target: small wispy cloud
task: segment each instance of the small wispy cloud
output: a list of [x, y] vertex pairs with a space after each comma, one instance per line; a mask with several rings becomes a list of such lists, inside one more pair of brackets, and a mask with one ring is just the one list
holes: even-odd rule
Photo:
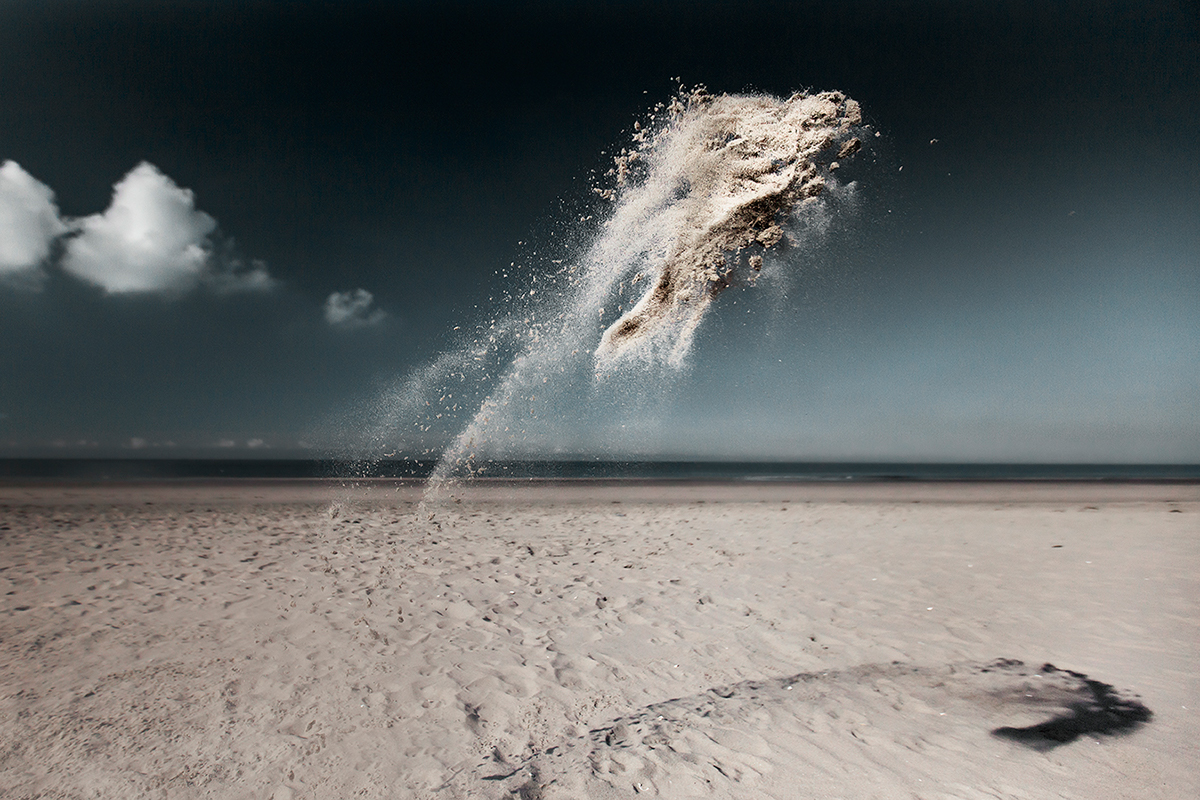
[[231, 450], [235, 449], [240, 450], [244, 449], [255, 450], [269, 450], [273, 446], [264, 439], [256, 437], [240, 442], [234, 439], [219, 439], [213, 446], [219, 448]]
[[[170, 440], [160, 441], [151, 441], [142, 437], [131, 437], [128, 441], [122, 444], [123, 449], [142, 450], [149, 448], [164, 448], [171, 449], [177, 446], [176, 442]], [[90, 442], [86, 440], [79, 440], [73, 444], [78, 447], [89, 446], [95, 446], [97, 442]]]
[[218, 293], [268, 290], [275, 284], [262, 261], [246, 262], [234, 254], [232, 242], [219, 236], [216, 219], [196, 208], [193, 192], [176, 184], [152, 164], [143, 161], [114, 185], [111, 203], [103, 213], [68, 220], [60, 217], [52, 190], [31, 176], [12, 160], [0, 166], [0, 278], [38, 287], [46, 276], [44, 266], [53, 260], [56, 241], [63, 240], [59, 265], [65, 273], [103, 289], [106, 294], [146, 294], [181, 295], [202, 285]]
[[52, 190], [34, 178], [14, 161], [9, 160], [0, 165], [0, 279], [9, 284], [38, 289], [46, 276], [41, 267], [50, 257], [55, 240], [65, 234], [68, 228], [59, 215]]
[[380, 324], [387, 314], [381, 309], [372, 309], [374, 298], [372, 294], [364, 289], [360, 288], [354, 291], [334, 292], [327, 298], [324, 308], [325, 319], [331, 326], [346, 328], [358, 328]]

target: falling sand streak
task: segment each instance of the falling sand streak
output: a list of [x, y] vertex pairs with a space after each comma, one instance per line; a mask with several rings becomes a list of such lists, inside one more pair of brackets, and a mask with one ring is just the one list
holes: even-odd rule
[[[711, 95], [702, 87], [684, 91], [635, 128], [631, 147], [622, 150], [608, 174], [614, 185], [594, 191], [614, 204], [610, 215], [582, 256], [560, 272], [566, 282], [559, 300], [531, 300], [533, 290], [499, 324], [503, 327], [521, 319], [526, 336], [471, 420], [446, 448], [429, 482], [430, 499], [455, 475], [476, 475], [479, 455], [502, 452], [526, 435], [528, 423], [540, 415], [535, 399], [561, 390], [565, 383], [593, 372], [597, 385], [620, 374], [617, 383], [632, 388], [664, 367], [674, 370], [684, 366], [696, 330], [716, 295], [733, 283], [742, 268], [751, 284], [763, 266], [762, 252], [783, 240], [790, 211], [819, 197], [838, 162], [861, 149], [854, 132], [863, 119], [858, 103], [839, 92], [798, 93], [785, 100], [763, 95]], [[627, 289], [636, 289], [648, 278], [647, 287], [634, 306], [601, 331], [602, 319]], [[591, 368], [573, 371], [586, 360]], [[818, 160], [828, 152], [831, 164]]]

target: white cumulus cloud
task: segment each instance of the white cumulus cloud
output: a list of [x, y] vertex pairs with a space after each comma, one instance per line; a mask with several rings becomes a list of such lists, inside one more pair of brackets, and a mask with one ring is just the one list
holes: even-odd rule
[[147, 162], [140, 163], [115, 185], [109, 208], [102, 213], [80, 218], [61, 218], [53, 191], [11, 160], [0, 165], [0, 283], [21, 288], [40, 288], [55, 262], [67, 274], [96, 285], [109, 294], [152, 293], [179, 295], [201, 285], [218, 294], [267, 290], [276, 285], [262, 261], [240, 259], [231, 240], [218, 235], [216, 219], [196, 208], [194, 195]]
[[216, 220], [195, 208], [192, 192], [179, 187], [152, 165], [143, 162], [116, 184], [110, 207], [102, 214], [92, 215], [76, 222], [80, 234], [69, 241], [62, 265], [66, 271], [111, 293], [186, 291], [198, 283], [208, 267], [211, 249], [208, 237], [216, 229]]
[[374, 325], [380, 323], [386, 315], [381, 309], [372, 309], [374, 298], [372, 294], [364, 289], [360, 288], [352, 292], [334, 292], [327, 298], [324, 308], [325, 319], [331, 326], [348, 328]]
[[53, 242], [67, 231], [67, 227], [61, 219], [51, 189], [34, 178], [15, 162], [9, 160], [0, 165], [0, 279], [23, 280], [32, 285], [37, 285], [42, 274], [40, 267], [50, 255]]
[[115, 185], [110, 207], [104, 212], [71, 222], [76, 235], [68, 239], [61, 265], [66, 272], [98, 286], [110, 294], [137, 293], [181, 294], [203, 282], [220, 291], [266, 289], [272, 284], [261, 262], [254, 262], [248, 271], [239, 260], [217, 258], [212, 237], [217, 226], [215, 219], [196, 208], [192, 191], [178, 186], [153, 165], [143, 161]]

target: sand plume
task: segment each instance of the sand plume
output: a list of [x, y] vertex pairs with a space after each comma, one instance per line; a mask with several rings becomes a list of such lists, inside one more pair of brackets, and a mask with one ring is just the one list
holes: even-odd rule
[[785, 100], [762, 95], [711, 95], [702, 88], [680, 95], [666, 110], [656, 132], [635, 132], [635, 149], [623, 151], [615, 160], [616, 189], [601, 192], [619, 201], [604, 236], [617, 239], [642, 235], [644, 247], [653, 252], [646, 270], [634, 279], [649, 279], [639, 301], [605, 330], [595, 351], [598, 367], [604, 367], [633, 352], [658, 355], [677, 367], [687, 354], [694, 333], [713, 299], [732, 283], [739, 271], [757, 272], [762, 267], [762, 253], [784, 238], [783, 217], [797, 205], [816, 197], [824, 190], [830, 165], [822, 166], [817, 159], [840, 143], [837, 158], [847, 158], [859, 149], [861, 142], [850, 134], [861, 121], [860, 105], [839, 92], [798, 93]]

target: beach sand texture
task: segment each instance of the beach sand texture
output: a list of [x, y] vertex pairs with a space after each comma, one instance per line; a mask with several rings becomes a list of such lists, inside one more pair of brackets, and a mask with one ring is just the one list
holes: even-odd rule
[[[557, 798], [561, 797], [870, 798], [1190, 798], [1200, 797], [1200, 487], [1193, 485], [580, 485], [476, 486], [437, 506], [418, 510], [418, 489], [382, 482], [353, 490], [315, 482], [0, 485], [0, 796], [7, 798]], [[1058, 717], [1067, 724], [1019, 732]]]

